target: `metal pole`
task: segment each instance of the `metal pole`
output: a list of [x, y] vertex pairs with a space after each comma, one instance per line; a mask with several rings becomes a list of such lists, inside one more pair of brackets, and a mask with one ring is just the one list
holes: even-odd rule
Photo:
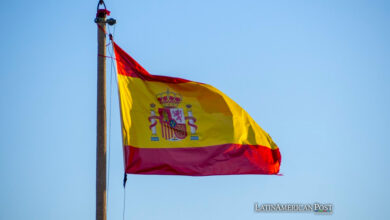
[[98, 10], [97, 16], [95, 21], [97, 24], [98, 49], [97, 70], [97, 149], [96, 172], [96, 220], [106, 220], [107, 216], [106, 211], [106, 144], [106, 64], [105, 60], [106, 52], [106, 12], [102, 10]]

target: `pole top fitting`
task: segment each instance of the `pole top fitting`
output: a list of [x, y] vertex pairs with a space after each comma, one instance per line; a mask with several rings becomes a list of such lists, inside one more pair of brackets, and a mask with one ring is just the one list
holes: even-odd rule
[[[116, 20], [112, 18], [110, 18], [106, 20], [106, 16], [108, 16], [110, 15], [110, 11], [106, 9], [106, 6], [103, 0], [99, 0], [97, 7], [97, 11], [95, 21], [95, 23], [106, 23], [112, 26], [112, 25], [116, 24]], [[101, 5], [103, 6], [101, 9]]]
[[110, 11], [106, 9], [98, 9], [96, 14], [96, 18], [105, 18], [105, 17], [110, 15]]
[[99, 0], [97, 7], [97, 10], [101, 9], [99, 8], [101, 4], [102, 5], [104, 6], [104, 9], [106, 9], [106, 4], [105, 6], [104, 0]]
[[[99, 0], [99, 2], [97, 6], [97, 9], [96, 18], [105, 18], [105, 17], [110, 15], [110, 11], [106, 9], [106, 6], [103, 0]], [[100, 5], [103, 5], [104, 8], [100, 8]]]

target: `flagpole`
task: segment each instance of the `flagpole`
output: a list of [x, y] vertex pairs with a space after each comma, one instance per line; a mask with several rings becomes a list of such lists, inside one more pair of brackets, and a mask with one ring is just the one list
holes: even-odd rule
[[[97, 66], [97, 135], [96, 144], [97, 148], [96, 163], [96, 220], [107, 220], [106, 203], [106, 149], [107, 151], [106, 142], [106, 64], [105, 60], [106, 54], [106, 16], [109, 12], [107, 11], [103, 0], [100, 0], [97, 7], [97, 12], [95, 22], [97, 26], [98, 53], [97, 60], [98, 65]], [[98, 8], [102, 5], [105, 8], [103, 9]]]

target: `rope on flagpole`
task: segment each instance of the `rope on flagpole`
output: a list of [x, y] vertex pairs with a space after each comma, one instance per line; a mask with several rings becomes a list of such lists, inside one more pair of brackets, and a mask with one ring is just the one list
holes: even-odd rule
[[[107, 206], [107, 213], [108, 211], [109, 204], [110, 186], [110, 180], [111, 150], [111, 144], [112, 136], [111, 138], [112, 124], [112, 88], [113, 88], [112, 84], [113, 72], [116, 76], [116, 70], [113, 57], [113, 52], [109, 49], [112, 47], [108, 47], [108, 51], [110, 55], [111, 56], [105, 56], [106, 58], [110, 58], [111, 63], [110, 68], [110, 77], [109, 88], [110, 94], [109, 109], [108, 128], [109, 128], [108, 132], [108, 136], [107, 163]], [[107, 19], [106, 23], [108, 23], [108, 31], [110, 36], [115, 33], [115, 28], [116, 20], [112, 18], [108, 19]], [[108, 16], [110, 13], [106, 8], [105, 4], [103, 0], [100, 0], [97, 7], [98, 7], [98, 12], [99, 14], [99, 10], [102, 10], [101, 14], [102, 13], [106, 13]], [[99, 8], [100, 4], [104, 6], [104, 9], [100, 9]], [[111, 31], [110, 26], [114, 26], [113, 29], [113, 33], [111, 33]], [[111, 22], [108, 21], [111, 19]], [[104, 33], [107, 34], [107, 32]], [[110, 42], [111, 44], [111, 39]]]
[[[109, 112], [110, 110], [109, 123], [109, 128], [110, 128], [109, 132], [109, 136], [108, 157], [108, 180], [107, 184], [108, 186], [107, 188], [109, 188], [109, 181], [110, 165], [110, 161], [111, 133], [111, 113], [112, 85], [112, 75], [113, 71], [115, 75], [114, 78], [117, 86], [118, 84], [116, 67], [114, 63], [115, 58], [114, 57], [113, 47], [112, 47], [108, 47], [108, 50], [109, 56], [106, 56], [111, 59], [110, 84], [110, 107]], [[122, 214], [123, 220], [125, 220], [126, 206], [126, 189], [127, 175], [125, 171], [123, 181], [123, 210]], [[113, 37], [115, 34], [115, 26], [113, 26], [113, 30], [111, 31], [110, 27], [108, 28], [110, 43], [113, 46], [112, 41], [113, 41]], [[108, 189], [107, 190], [107, 201], [108, 199]]]
[[109, 95], [110, 99], [109, 104], [109, 109], [108, 128], [109, 128], [108, 133], [108, 148], [107, 152], [108, 156], [107, 161], [107, 213], [108, 211], [109, 204], [110, 182], [110, 165], [111, 159], [110, 161], [111, 155], [111, 140], [112, 122], [111, 124], [112, 118], [112, 84], [113, 66], [113, 61], [111, 58], [110, 73], [110, 78], [109, 89], [110, 93]]
[[126, 208], [125, 210], [126, 205], [125, 207], [126, 201], [126, 189], [124, 186], [123, 193], [123, 215], [122, 213], [123, 217], [123, 220], [125, 220], [125, 212]]
[[[122, 214], [123, 220], [125, 220], [126, 206], [126, 191], [127, 175], [125, 171], [123, 181], [123, 210]], [[115, 76], [114, 78], [116, 82], [116, 85], [118, 85], [118, 83], [116, 71], [116, 67], [114, 63], [115, 58], [114, 57], [113, 47], [109, 47], [108, 51], [110, 56], [112, 67], [114, 68]], [[112, 42], [113, 40], [113, 35], [115, 35], [115, 25], [111, 34], [111, 30], [109, 27], [109, 37], [111, 45], [113, 46]], [[110, 94], [110, 98], [111, 100], [111, 96]], [[111, 104], [111, 101], [110, 102]], [[110, 149], [110, 146], [109, 147]]]

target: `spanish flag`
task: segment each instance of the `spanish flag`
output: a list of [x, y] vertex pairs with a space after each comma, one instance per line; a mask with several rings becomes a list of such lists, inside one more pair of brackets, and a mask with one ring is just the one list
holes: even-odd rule
[[184, 79], [150, 74], [128, 54], [113, 42], [117, 66], [122, 128], [123, 147], [125, 168], [125, 173], [137, 174], [187, 175], [196, 176], [243, 174], [278, 174], [281, 162], [281, 156], [278, 148], [271, 138], [250, 116], [244, 109], [220, 91], [209, 85]]

